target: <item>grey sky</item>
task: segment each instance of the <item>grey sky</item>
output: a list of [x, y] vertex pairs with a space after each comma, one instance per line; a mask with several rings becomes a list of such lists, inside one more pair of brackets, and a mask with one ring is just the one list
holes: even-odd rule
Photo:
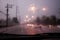
[[[38, 16], [42, 16], [42, 15], [56, 15], [57, 17], [59, 17], [59, 14], [58, 14], [58, 9], [60, 7], [60, 0], [0, 0], [0, 10], [2, 10], [3, 12], [6, 13], [6, 9], [5, 6], [6, 6], [6, 3], [13, 4], [14, 5], [13, 8], [10, 8], [9, 13], [10, 14], [10, 17], [14, 17], [16, 15], [15, 13], [16, 13], [16, 4], [18, 6], [18, 16], [21, 16], [21, 19], [23, 19], [24, 20], [25, 15], [27, 15], [27, 14], [31, 16], [31, 15], [38, 15]], [[30, 7], [31, 4], [34, 4], [34, 6], [39, 9], [37, 9], [35, 14], [32, 14], [32, 12], [28, 12], [28, 8]], [[44, 11], [42, 11], [42, 8], [46, 8], [46, 11], [44, 12]], [[39, 10], [39, 12], [37, 10]], [[37, 14], [38, 13], [38, 14]]]

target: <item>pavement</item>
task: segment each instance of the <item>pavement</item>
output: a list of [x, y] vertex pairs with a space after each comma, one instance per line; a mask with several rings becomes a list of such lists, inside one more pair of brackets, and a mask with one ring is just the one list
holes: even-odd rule
[[38, 27], [36, 28], [33, 26], [34, 27], [28, 26], [26, 24], [24, 25], [20, 25], [12, 26], [12, 27], [0, 28], [0, 33], [4, 33], [13, 34], [19, 34], [26, 35], [30, 35], [31, 33], [31, 35], [35, 34], [46, 33], [60, 33], [60, 28], [53, 28], [51, 29], [45, 26], [43, 26], [40, 28]]

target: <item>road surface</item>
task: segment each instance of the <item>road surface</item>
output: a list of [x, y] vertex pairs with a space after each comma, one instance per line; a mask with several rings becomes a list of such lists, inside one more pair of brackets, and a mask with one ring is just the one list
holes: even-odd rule
[[48, 27], [42, 26], [42, 28], [37, 27], [37, 28], [25, 25], [18, 25], [14, 26], [5, 28], [0, 28], [0, 33], [4, 33], [13, 34], [20, 34], [24, 35], [28, 35], [32, 34], [30, 35], [37, 34], [40, 33], [38, 34], [43, 33], [49, 33], [56, 32], [60, 32], [60, 28], [49, 29]]

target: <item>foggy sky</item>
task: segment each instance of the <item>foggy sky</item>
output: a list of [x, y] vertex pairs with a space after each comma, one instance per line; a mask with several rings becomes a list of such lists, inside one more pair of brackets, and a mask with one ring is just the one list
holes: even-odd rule
[[[19, 18], [23, 19], [22, 22], [24, 19], [25, 15], [27, 15], [27, 14], [31, 16], [31, 15], [35, 15], [36, 17], [36, 15], [40, 16], [45, 15], [56, 15], [59, 19], [59, 13], [57, 12], [59, 12], [58, 8], [60, 8], [60, 0], [0, 0], [0, 10], [2, 10], [5, 14], [6, 12], [6, 8], [5, 7], [7, 3], [12, 4], [13, 4], [13, 7], [11, 8], [9, 8], [9, 13], [11, 18], [15, 16], [16, 16], [16, 6], [18, 6], [18, 13], [17, 11], [18, 15], [18, 20]], [[28, 12], [28, 8], [29, 8], [31, 4], [35, 4], [33, 5], [37, 8], [39, 9], [37, 9], [35, 14], [32, 14], [32, 12]], [[46, 11], [42, 11], [42, 8], [46, 8]], [[0, 14], [0, 16], [1, 16], [1, 15]]]

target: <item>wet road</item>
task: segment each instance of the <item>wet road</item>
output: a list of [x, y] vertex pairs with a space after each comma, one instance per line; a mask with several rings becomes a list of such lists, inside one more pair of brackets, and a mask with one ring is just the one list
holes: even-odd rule
[[56, 32], [60, 32], [60, 28], [56, 29], [58, 28], [51, 29], [47, 27], [43, 26], [42, 27], [42, 28], [37, 27], [33, 26], [32, 28], [32, 26], [22, 25], [18, 25], [14, 26], [5, 28], [0, 28], [0, 34], [2, 32], [3, 33], [16, 34], [23, 34], [21, 35], [25, 34], [24, 35], [30, 34], [28, 35], [32, 34], [31, 35], [36, 34], [40, 33], [38, 34], [43, 33], [49, 33]]

